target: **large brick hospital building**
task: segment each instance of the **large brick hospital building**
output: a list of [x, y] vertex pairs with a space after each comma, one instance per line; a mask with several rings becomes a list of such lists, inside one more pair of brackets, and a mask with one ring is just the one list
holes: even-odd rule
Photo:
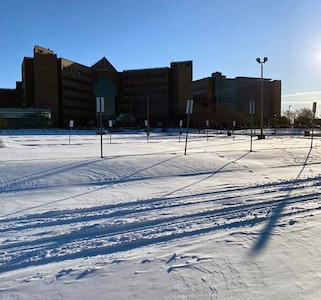
[[[250, 101], [256, 101], [258, 112], [260, 108], [260, 99], [261, 83], [260, 78], [238, 77], [231, 79], [218, 72], [214, 73], [209, 77], [193, 81], [193, 61], [187, 61], [171, 62], [169, 67], [161, 67], [142, 69], [117, 71], [109, 61], [104, 57], [91, 66], [86, 66], [68, 59], [60, 58], [51, 50], [38, 46], [34, 46], [33, 57], [24, 57], [22, 64], [22, 79], [16, 83], [16, 89], [0, 88], [0, 118], [9, 120], [5, 124], [9, 127], [16, 127], [23, 126], [17, 120], [17, 112], [29, 110], [51, 120], [47, 125], [61, 128], [68, 127], [69, 121], [74, 120], [75, 127], [95, 127], [97, 123], [96, 97], [104, 97], [104, 123], [110, 119], [117, 120], [121, 126], [143, 126], [148, 114], [151, 127], [166, 127], [173, 126], [177, 127], [180, 121], [186, 118], [185, 109], [187, 100], [194, 99], [194, 108], [191, 117], [191, 126], [202, 127], [207, 119], [212, 126], [225, 124], [234, 119], [238, 124], [247, 125], [249, 117], [248, 106]], [[281, 80], [264, 79], [264, 124], [269, 123], [276, 115], [280, 115], [281, 103]], [[16, 115], [15, 120], [10, 122], [10, 115], [14, 110]], [[259, 112], [254, 119], [256, 123], [259, 119]], [[39, 126], [38, 122], [33, 126]]]

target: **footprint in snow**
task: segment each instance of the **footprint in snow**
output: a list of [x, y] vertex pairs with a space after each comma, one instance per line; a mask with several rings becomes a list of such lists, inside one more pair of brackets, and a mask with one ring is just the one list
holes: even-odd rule
[[167, 264], [168, 264], [176, 259], [177, 256], [175, 252], [171, 257], [166, 263]]

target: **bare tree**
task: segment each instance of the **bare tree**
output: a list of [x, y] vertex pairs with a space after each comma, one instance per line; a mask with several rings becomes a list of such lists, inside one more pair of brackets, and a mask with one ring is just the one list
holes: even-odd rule
[[295, 111], [295, 124], [300, 127], [307, 127], [311, 126], [311, 122], [313, 118], [313, 113], [311, 109], [307, 108], [303, 108]]

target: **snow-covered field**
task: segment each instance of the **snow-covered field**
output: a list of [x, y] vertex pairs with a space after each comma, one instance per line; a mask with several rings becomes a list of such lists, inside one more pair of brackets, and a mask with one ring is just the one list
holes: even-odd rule
[[185, 136], [179, 140], [177, 135], [152, 133], [148, 142], [144, 133], [121, 133], [103, 136], [103, 159], [100, 150], [100, 135], [72, 135], [69, 143], [69, 135], [6, 134], [0, 135], [0, 232], [0, 299], [192, 299], [321, 299], [321, 199], [320, 195], [321, 171], [321, 140], [316, 136], [312, 150], [310, 138], [302, 135], [267, 136], [265, 140], [253, 139], [253, 151], [250, 153], [250, 136], [241, 134], [234, 137], [214, 134], [190, 134], [186, 154], [184, 156]]

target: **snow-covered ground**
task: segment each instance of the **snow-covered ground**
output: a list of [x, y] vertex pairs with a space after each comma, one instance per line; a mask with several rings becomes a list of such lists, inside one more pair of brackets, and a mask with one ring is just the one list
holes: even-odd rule
[[103, 158], [101, 158], [100, 136], [93, 134], [42, 134], [8, 133], [0, 135], [0, 231], [0, 299], [183, 299], [321, 299], [321, 199], [320, 195], [321, 169], [321, 139], [315, 136], [312, 150], [310, 138], [302, 135], [267, 136], [265, 140], [253, 139], [253, 151], [250, 153], [250, 136], [239, 134], [229, 138], [226, 134], [189, 134], [186, 156], [184, 155], [185, 137], [172, 134], [152, 133], [147, 142], [145, 133], [117, 133], [103, 136]]

